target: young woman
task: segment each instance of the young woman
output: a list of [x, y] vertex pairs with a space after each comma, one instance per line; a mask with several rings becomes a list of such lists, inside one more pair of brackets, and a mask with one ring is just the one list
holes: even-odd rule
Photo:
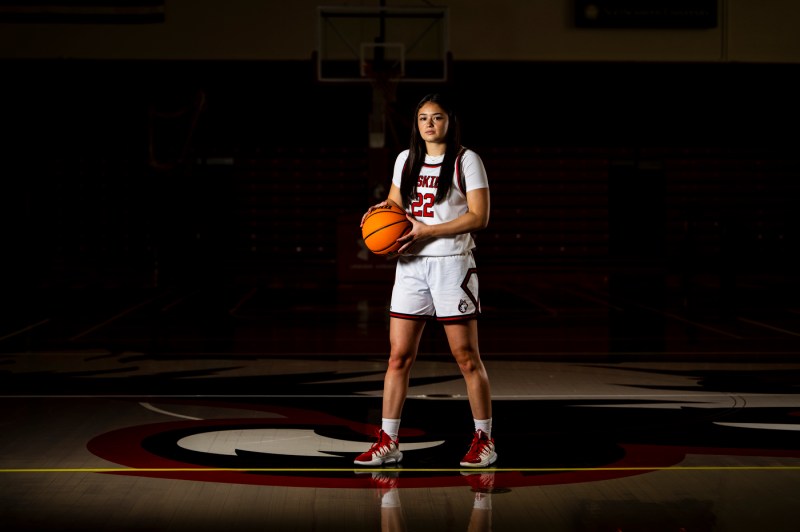
[[362, 466], [375, 466], [402, 461], [398, 438], [402, 409], [408, 390], [410, 371], [417, 355], [420, 340], [427, 319], [435, 319], [443, 323], [450, 348], [464, 378], [475, 425], [472, 442], [466, 455], [460, 462], [462, 467], [486, 467], [496, 460], [495, 446], [491, 434], [492, 417], [490, 383], [479, 353], [477, 320], [480, 310], [477, 272], [472, 250], [475, 246], [471, 233], [486, 227], [489, 219], [490, 203], [488, 181], [482, 161], [476, 153], [461, 146], [459, 122], [453, 109], [442, 95], [431, 94], [421, 100], [415, 111], [410, 146], [397, 157], [388, 199], [370, 208], [364, 218], [375, 208], [390, 203], [405, 209], [413, 227], [409, 234], [401, 238], [390, 310], [390, 355], [384, 382], [381, 429], [377, 440], [370, 449], [356, 458], [354, 464]]

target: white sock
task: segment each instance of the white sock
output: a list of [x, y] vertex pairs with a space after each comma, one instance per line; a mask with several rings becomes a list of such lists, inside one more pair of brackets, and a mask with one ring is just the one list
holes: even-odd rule
[[491, 438], [492, 422], [492, 418], [484, 420], [474, 419], [475, 431], [480, 430], [486, 434], [488, 438]]
[[399, 492], [395, 487], [384, 494], [381, 498], [381, 508], [400, 508], [401, 504], [399, 497]]
[[476, 493], [474, 498], [473, 507], [474, 509], [487, 510], [491, 510], [492, 508], [491, 494], [485, 493]]
[[382, 418], [382, 430], [395, 442], [398, 438], [399, 430], [401, 419], [396, 419]]

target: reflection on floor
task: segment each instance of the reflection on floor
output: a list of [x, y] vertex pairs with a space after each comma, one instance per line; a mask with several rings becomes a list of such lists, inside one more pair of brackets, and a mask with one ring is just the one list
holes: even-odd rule
[[289, 290], [249, 286], [213, 296], [201, 290], [116, 294], [98, 292], [31, 306], [7, 323], [0, 336], [0, 419], [5, 434], [0, 444], [0, 509], [4, 530], [266, 530], [632, 530], [663, 531], [795, 530], [795, 499], [800, 490], [800, 332], [791, 300], [764, 300], [763, 290], [740, 290], [737, 305], [722, 312], [715, 299], [698, 293], [688, 307], [679, 295], [665, 293], [664, 304], [653, 308], [644, 300], [621, 296], [602, 283], [544, 283], [507, 287], [494, 279], [482, 296], [481, 349], [491, 378], [495, 404], [494, 429], [499, 459], [492, 469], [467, 471], [457, 465], [471, 438], [471, 420], [463, 383], [436, 323], [427, 328], [404, 411], [401, 443], [405, 457], [399, 468], [357, 470], [351, 460], [370, 443], [379, 415], [386, 346], [385, 289]]

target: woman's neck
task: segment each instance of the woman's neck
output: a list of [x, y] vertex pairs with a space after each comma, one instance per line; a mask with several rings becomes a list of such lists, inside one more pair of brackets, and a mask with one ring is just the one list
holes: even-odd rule
[[426, 151], [427, 155], [435, 157], [444, 155], [446, 152], [446, 144], [442, 143], [426, 143]]

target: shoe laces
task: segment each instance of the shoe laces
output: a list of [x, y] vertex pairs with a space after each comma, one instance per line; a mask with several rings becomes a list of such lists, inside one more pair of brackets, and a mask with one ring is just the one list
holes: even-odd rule
[[492, 442], [488, 437], [482, 430], [479, 429], [475, 431], [468, 453], [468, 455], [481, 456], [487, 450]]
[[373, 444], [369, 450], [369, 452], [373, 454], [377, 454], [381, 456], [391, 451], [391, 445], [393, 442], [389, 436], [383, 430], [379, 430], [377, 437], [377, 441]]

